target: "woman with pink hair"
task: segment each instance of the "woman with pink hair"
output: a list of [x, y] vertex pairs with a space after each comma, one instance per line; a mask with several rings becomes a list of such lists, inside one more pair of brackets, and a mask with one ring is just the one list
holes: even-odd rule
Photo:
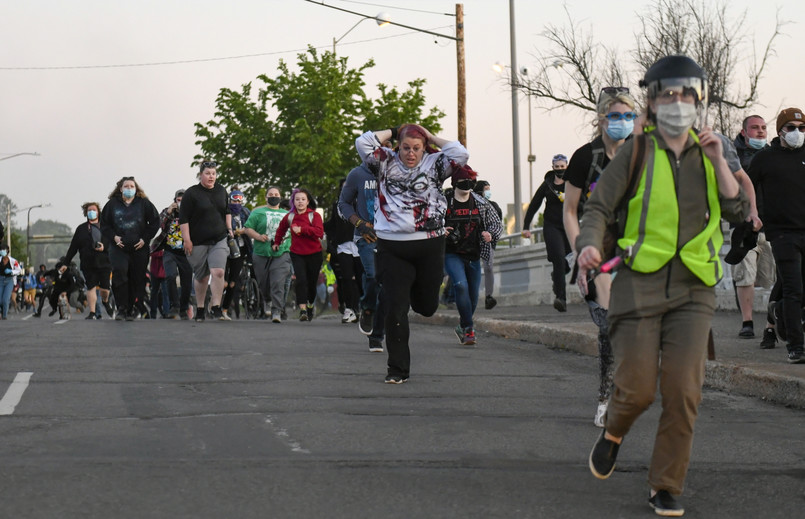
[[[458, 172], [468, 162], [468, 152], [461, 143], [436, 137], [420, 125], [408, 124], [397, 128], [365, 133], [356, 140], [356, 150], [370, 171], [376, 172], [378, 180], [378, 195], [375, 202], [373, 227], [378, 238], [376, 253], [377, 277], [382, 286], [381, 300], [387, 310], [385, 325], [388, 356], [388, 373], [384, 382], [391, 384], [401, 384], [409, 379], [410, 362], [408, 314], [409, 308], [425, 316], [433, 315], [438, 307], [439, 291], [443, 276], [445, 247], [445, 232], [444, 225], [447, 202], [441, 188], [445, 180]], [[396, 151], [380, 145], [390, 139], [399, 140], [399, 146]]]

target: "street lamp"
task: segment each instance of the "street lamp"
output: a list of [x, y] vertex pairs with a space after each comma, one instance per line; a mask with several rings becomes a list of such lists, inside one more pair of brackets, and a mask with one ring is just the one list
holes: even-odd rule
[[[388, 24], [431, 35], [452, 40], [456, 42], [457, 67], [457, 108], [458, 140], [465, 146], [467, 145], [466, 128], [466, 79], [464, 51], [464, 37], [463, 4], [456, 4], [456, 36], [446, 35], [427, 30], [414, 27], [391, 21], [390, 18], [383, 20]], [[365, 14], [311, 0], [305, 0], [305, 1], [344, 12], [360, 16], [364, 19], [372, 19]], [[333, 42], [337, 43], [338, 39]]]
[[31, 210], [35, 208], [49, 207], [52, 205], [49, 203], [45, 204], [40, 204], [26, 208], [21, 210], [27, 210], [27, 218], [26, 241], [26, 266], [30, 265], [30, 241], [31, 237], [30, 232], [30, 216]]
[[389, 14], [384, 12], [379, 12], [374, 18], [366, 17], [362, 18], [340, 37], [337, 40], [334, 36], [333, 41], [333, 54], [337, 53], [336, 52], [336, 46], [338, 42], [339, 42], [356, 27], [362, 22], [369, 19], [374, 19], [379, 27], [385, 26], [391, 23]]
[[42, 156], [37, 152], [23, 152], [19, 153], [11, 154], [9, 155], [4, 157], [0, 157], [0, 161], [6, 160], [19, 156], [27, 155], [36, 156]]

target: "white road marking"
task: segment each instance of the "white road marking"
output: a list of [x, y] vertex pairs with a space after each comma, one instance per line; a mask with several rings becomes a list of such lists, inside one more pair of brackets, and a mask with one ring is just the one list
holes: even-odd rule
[[33, 374], [32, 372], [19, 372], [1, 400], [0, 401], [0, 415], [11, 415], [20, 401], [24, 392], [27, 389], [30, 379]]
[[58, 320], [53, 323], [55, 325], [59, 325], [63, 324], [67, 322], [69, 322], [69, 320]]
[[33, 314], [29, 314], [24, 317], [20, 319], [24, 321], [29, 319], [33, 317]]
[[273, 422], [270, 416], [265, 418], [265, 422], [269, 425], [277, 438], [288, 446], [292, 452], [296, 452], [306, 454], [310, 454], [310, 451], [302, 447], [300, 443], [290, 437], [287, 431], [283, 428], [276, 426]]

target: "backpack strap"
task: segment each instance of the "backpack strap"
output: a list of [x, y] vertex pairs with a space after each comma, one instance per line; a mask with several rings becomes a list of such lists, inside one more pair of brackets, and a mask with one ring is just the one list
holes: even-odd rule
[[591, 142], [592, 150], [592, 158], [585, 184], [584, 194], [589, 193], [589, 189], [597, 175], [601, 174], [603, 170], [603, 166], [606, 156], [606, 151], [602, 137], [600, 135]]

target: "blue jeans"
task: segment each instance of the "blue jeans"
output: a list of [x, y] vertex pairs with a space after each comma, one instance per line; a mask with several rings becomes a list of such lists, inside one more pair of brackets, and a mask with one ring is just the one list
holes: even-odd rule
[[10, 301], [13, 294], [14, 285], [12, 276], [4, 276], [0, 278], [0, 314], [3, 318], [7, 317]]
[[452, 282], [455, 294], [455, 303], [460, 315], [460, 326], [465, 329], [474, 327], [472, 318], [477, 305], [481, 276], [481, 265], [480, 260], [471, 260], [463, 256], [451, 253], [445, 253], [445, 269]]
[[365, 239], [361, 238], [356, 242], [358, 249], [361, 262], [364, 270], [362, 282], [363, 288], [363, 295], [360, 301], [360, 308], [361, 312], [368, 309], [374, 312], [373, 325], [373, 331], [370, 337], [382, 340], [384, 336], [385, 324], [385, 313], [380, 296], [381, 287], [376, 277], [375, 254], [377, 243], [368, 243]]

